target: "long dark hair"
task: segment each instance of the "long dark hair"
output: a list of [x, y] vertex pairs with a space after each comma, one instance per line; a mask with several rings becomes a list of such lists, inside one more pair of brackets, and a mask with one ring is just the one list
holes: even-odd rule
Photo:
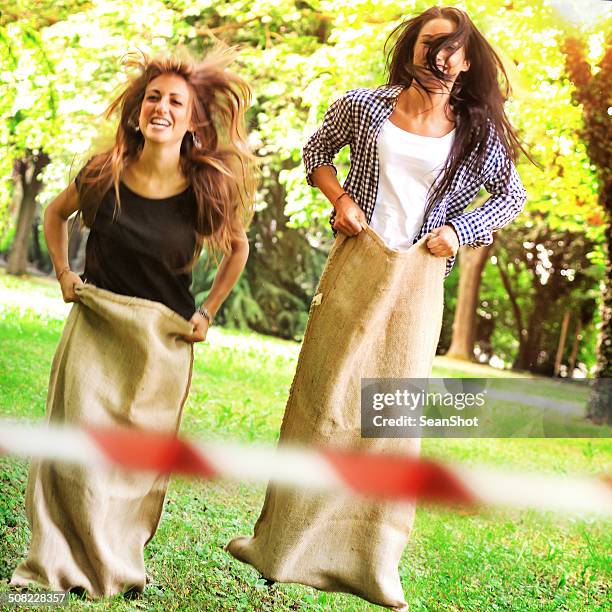
[[176, 74], [185, 80], [192, 93], [192, 120], [195, 127], [195, 135], [188, 131], [182, 140], [180, 156], [181, 170], [190, 181], [197, 204], [195, 224], [196, 248], [191, 266], [195, 264], [205, 243], [211, 253], [228, 252], [230, 248], [232, 219], [238, 214], [245, 226], [252, 217], [256, 180], [256, 162], [248, 147], [245, 126], [245, 114], [251, 100], [251, 89], [244, 80], [227, 68], [236, 58], [236, 50], [217, 48], [200, 61], [195, 61], [188, 57], [162, 56], [151, 59], [143, 54], [128, 54], [125, 64], [136, 71], [121, 93], [110, 105], [106, 112], [107, 119], [118, 112], [120, 116], [114, 144], [111, 148], [91, 159], [83, 173], [79, 195], [79, 208], [85, 225], [91, 226], [104, 194], [114, 186], [116, 209], [120, 209], [119, 184], [123, 169], [138, 157], [144, 145], [143, 133], [134, 129], [138, 122], [140, 110], [148, 83], [162, 74]]
[[[415, 81], [430, 98], [433, 92], [424, 78], [424, 68], [413, 63], [415, 45], [420, 31], [427, 22], [437, 18], [448, 19], [456, 25], [455, 31], [449, 34], [436, 36], [431, 42], [426, 57], [427, 71], [443, 82], [450, 80], [436, 65], [436, 57], [441, 50], [449, 47], [464, 48], [465, 57], [469, 62], [469, 70], [459, 73], [451, 90], [449, 103], [456, 120], [455, 138], [445, 166], [439, 178], [432, 186], [428, 195], [428, 211], [450, 188], [459, 167], [464, 164], [471, 170], [478, 172], [484, 165], [488, 142], [491, 137], [497, 136], [509, 160], [516, 161], [521, 150], [532, 161], [529, 153], [525, 150], [504, 111], [504, 102], [510, 93], [509, 79], [499, 57], [465, 12], [453, 7], [432, 7], [415, 17], [402, 23], [392, 31], [385, 44], [385, 53], [390, 42], [394, 43], [387, 55], [388, 85], [410, 86]], [[509, 172], [510, 165], [506, 164], [505, 172]], [[503, 84], [499, 82], [500, 73], [503, 77]]]

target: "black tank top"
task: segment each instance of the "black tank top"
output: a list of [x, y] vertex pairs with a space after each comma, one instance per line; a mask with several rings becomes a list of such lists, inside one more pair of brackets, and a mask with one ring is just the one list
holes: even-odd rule
[[[86, 247], [84, 280], [100, 288], [120, 294], [143, 298], [164, 304], [189, 321], [195, 311], [195, 302], [190, 290], [192, 279], [191, 272], [179, 270], [192, 261], [196, 240], [195, 231], [196, 205], [195, 196], [191, 187], [185, 191], [169, 198], [153, 199], [141, 196], [129, 189], [124, 183], [120, 183], [120, 209], [114, 217], [115, 195], [113, 186], [106, 194], [101, 202], [91, 227]], [[80, 184], [80, 172], [75, 181], [78, 190]]]

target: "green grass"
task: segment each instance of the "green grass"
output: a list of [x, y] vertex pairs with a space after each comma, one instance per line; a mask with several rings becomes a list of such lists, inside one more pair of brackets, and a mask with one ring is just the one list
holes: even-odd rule
[[[413, 536], [401, 562], [400, 572], [410, 610], [602, 610], [609, 609], [611, 522], [528, 511], [489, 510], [477, 513], [422, 506], [418, 509]], [[222, 548], [235, 535], [250, 533], [263, 501], [264, 486], [227, 482], [205, 482], [174, 478], [170, 484], [164, 515], [156, 536], [146, 549], [147, 567], [154, 580], [139, 600], [127, 601], [120, 596], [96, 602], [71, 601], [70, 609], [225, 610], [380, 610], [350, 595], [324, 593], [296, 585], [265, 586], [255, 571], [231, 558]], [[293, 343], [214, 328], [207, 343], [197, 346], [192, 391], [184, 411], [183, 434], [271, 443], [276, 439], [299, 348]], [[53, 353], [61, 332], [63, 305], [58, 301], [56, 287], [43, 280], [16, 280], [0, 274], [0, 295], [7, 298], [0, 310], [0, 416], [38, 420], [44, 413], [47, 378]], [[423, 454], [444, 460], [480, 463], [554, 473], [605, 473], [609, 468], [612, 445], [607, 439], [429, 440], [423, 442]], [[27, 472], [26, 462], [0, 457], [0, 591], [7, 590], [11, 571], [27, 551], [28, 533], [23, 504]], [[515, 376], [485, 367], [437, 358], [434, 367], [435, 376]], [[543, 393], [554, 393], [555, 381], [539, 380]]]

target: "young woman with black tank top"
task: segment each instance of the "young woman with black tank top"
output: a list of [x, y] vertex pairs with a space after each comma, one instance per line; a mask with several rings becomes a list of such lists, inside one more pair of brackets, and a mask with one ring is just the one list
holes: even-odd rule
[[[45, 215], [45, 235], [64, 301], [75, 302], [53, 362], [46, 416], [53, 423], [83, 427], [113, 425], [174, 433], [178, 427], [191, 379], [193, 355], [190, 343], [204, 341], [214, 315], [235, 284], [245, 265], [249, 250], [245, 228], [251, 218], [256, 176], [254, 158], [248, 151], [243, 119], [252, 93], [246, 82], [228, 69], [236, 55], [230, 50], [216, 50], [200, 62], [176, 57], [132, 57], [127, 64], [137, 72], [107, 111], [107, 118], [118, 111], [120, 118], [113, 147], [89, 160], [71, 184], [48, 206]], [[143, 549], [157, 528], [167, 484], [167, 475], [150, 475], [153, 484], [142, 484], [146, 477], [117, 471], [105, 472], [34, 462], [31, 467], [26, 503], [32, 534], [28, 558], [15, 569], [11, 584], [24, 586], [34, 582], [49, 588], [86, 592], [95, 597], [143, 591], [146, 582]], [[204, 303], [196, 306], [191, 290], [191, 270], [205, 245], [210, 254], [223, 254], [212, 286]], [[69, 268], [67, 220], [76, 211], [89, 230], [83, 279]], [[93, 348], [89, 357], [110, 367], [91, 365], [94, 375], [75, 359], [58, 369], [66, 352], [75, 355], [86, 338]], [[107, 319], [91, 308], [92, 294], [108, 309], [119, 304], [123, 318]], [[136, 359], [116, 368], [114, 364], [136, 336], [139, 343]], [[86, 395], [84, 388], [95, 383], [101, 397]], [[168, 402], [164, 394], [169, 386], [178, 389]], [[84, 329], [86, 320], [97, 322]], [[146, 322], [161, 321], [157, 327]]]
[[[211, 57], [207, 61], [191, 66], [176, 59], [153, 61], [143, 64], [141, 75], [109, 106], [108, 116], [120, 108], [121, 120], [115, 144], [111, 150], [92, 158], [78, 174], [74, 182], [48, 206], [45, 216], [45, 233], [64, 299], [68, 302], [79, 300], [73, 287], [85, 281], [113, 292], [160, 301], [194, 324], [194, 334], [188, 337], [191, 342], [204, 341], [210, 321], [236, 282], [246, 262], [248, 251], [245, 224], [251, 218], [254, 189], [253, 158], [248, 154], [241, 125], [250, 94], [248, 86], [235, 75], [221, 69], [231, 56], [226, 53], [224, 58]], [[189, 289], [191, 282], [190, 271], [205, 243], [211, 251], [225, 254], [205, 304], [198, 311]], [[66, 223], [69, 216], [78, 211], [90, 232], [86, 248], [84, 279], [69, 269], [66, 246]], [[231, 139], [224, 144], [220, 131], [226, 129]]]

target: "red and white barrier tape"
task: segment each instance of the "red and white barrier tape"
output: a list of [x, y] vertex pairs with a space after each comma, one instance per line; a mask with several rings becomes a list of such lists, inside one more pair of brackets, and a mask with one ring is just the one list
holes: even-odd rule
[[387, 499], [408, 500], [420, 499], [424, 501], [449, 504], [498, 506], [547, 510], [576, 514], [588, 513], [612, 515], [612, 484], [609, 479], [512, 472], [506, 470], [450, 465], [416, 457], [349, 453], [335, 450], [288, 447], [270, 448], [213, 442], [187, 441], [175, 436], [139, 430], [92, 428], [80, 429], [69, 427], [28, 425], [0, 420], [0, 454], [68, 462], [94, 467], [120, 466], [127, 469], [181, 474], [205, 478], [222, 477], [239, 480], [259, 481], [312, 489], [317, 491], [350, 492]]

